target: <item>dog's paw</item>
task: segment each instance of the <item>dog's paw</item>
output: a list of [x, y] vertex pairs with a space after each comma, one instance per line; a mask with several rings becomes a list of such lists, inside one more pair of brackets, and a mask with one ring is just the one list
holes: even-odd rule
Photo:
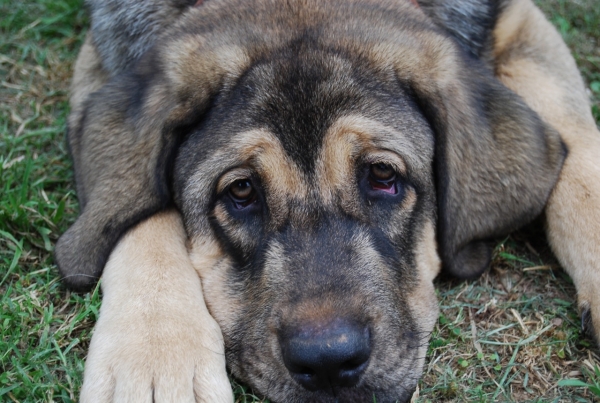
[[185, 239], [179, 218], [176, 213], [163, 213], [144, 222], [128, 233], [113, 252], [105, 269], [102, 286], [104, 293], [100, 316], [95, 328], [87, 360], [80, 402], [153, 402], [233, 402], [233, 395], [226, 372], [223, 340], [220, 329], [207, 310], [204, 302], [200, 280], [191, 265], [184, 245]]
[[92, 402], [229, 402], [233, 401], [231, 387], [226, 374], [221, 340], [207, 335], [211, 330], [205, 328], [198, 334], [196, 325], [186, 329], [191, 333], [185, 335], [176, 329], [182, 323], [171, 323], [167, 321], [162, 329], [151, 327], [146, 328], [100, 324], [94, 335], [86, 363], [85, 379], [81, 394], [81, 403]]
[[184, 335], [177, 328], [181, 324], [166, 322], [163, 329], [118, 326], [102, 323], [94, 334], [86, 364], [85, 379], [81, 394], [81, 403], [92, 402], [229, 402], [233, 401], [231, 387], [226, 374], [221, 340], [207, 335], [211, 330], [206, 328], [197, 334], [197, 326], [191, 326], [182, 330], [191, 332]]

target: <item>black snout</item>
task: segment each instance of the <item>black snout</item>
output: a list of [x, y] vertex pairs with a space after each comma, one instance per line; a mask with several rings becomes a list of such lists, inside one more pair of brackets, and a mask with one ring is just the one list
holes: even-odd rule
[[286, 330], [280, 340], [284, 362], [292, 377], [305, 388], [312, 391], [321, 390], [329, 390], [333, 387], [351, 387], [357, 384], [361, 374], [366, 368], [371, 351], [369, 328], [343, 319], [337, 319], [324, 325], [309, 324]]

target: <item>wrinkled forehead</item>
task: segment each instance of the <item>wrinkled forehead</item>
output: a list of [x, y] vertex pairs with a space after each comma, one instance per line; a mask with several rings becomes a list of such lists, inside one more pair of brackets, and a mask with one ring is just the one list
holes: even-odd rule
[[177, 164], [179, 182], [176, 186], [179, 198], [193, 210], [209, 202], [211, 192], [218, 190], [220, 178], [232, 169], [245, 168], [257, 174], [268, 190], [299, 199], [319, 195], [323, 202], [331, 201], [333, 193], [355, 179], [356, 164], [385, 161], [414, 181], [426, 183], [430, 180], [433, 154], [433, 135], [417, 104], [389, 72], [372, 70], [367, 63], [337, 54], [303, 49], [290, 49], [267, 60], [259, 61], [243, 74], [234, 87], [220, 94], [201, 126], [192, 133], [180, 152]]
[[388, 148], [392, 151], [402, 152], [413, 159], [426, 150], [418, 150], [419, 146], [427, 144], [428, 126], [419, 112], [417, 106], [396, 81], [392, 72], [383, 70], [376, 71], [365, 61], [345, 55], [309, 48], [310, 44], [300, 43], [297, 49], [292, 48], [278, 54], [267, 62], [256, 64], [239, 84], [246, 107], [244, 111], [256, 126], [264, 129], [276, 137], [285, 152], [305, 174], [310, 175], [315, 169], [325, 145], [333, 146], [341, 142], [360, 144], [364, 147]]

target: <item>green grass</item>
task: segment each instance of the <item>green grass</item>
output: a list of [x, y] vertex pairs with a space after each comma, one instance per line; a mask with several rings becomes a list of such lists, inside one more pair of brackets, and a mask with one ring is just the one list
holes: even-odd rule
[[579, 387], [587, 389], [597, 398], [600, 398], [600, 368], [594, 364], [593, 371], [589, 369], [584, 369], [585, 374], [588, 379], [588, 382], [585, 382], [578, 379], [564, 379], [558, 382], [559, 386], [566, 386]]
[[[87, 26], [81, 0], [0, 1], [0, 172], [0, 402], [75, 402], [81, 383], [85, 356], [100, 304], [99, 292], [80, 295], [70, 293], [60, 284], [51, 249], [57, 238], [73, 221], [77, 212], [77, 200], [74, 193], [72, 170], [64, 140], [68, 87], [74, 61]], [[432, 339], [427, 367], [420, 388], [420, 402], [459, 401], [489, 402], [498, 401], [590, 402], [600, 377], [594, 366], [599, 365], [598, 351], [580, 333], [572, 283], [552, 259], [539, 228], [534, 226], [499, 242], [491, 270], [476, 282], [438, 281], [442, 313]], [[551, 0], [541, 3], [545, 12], [560, 30], [574, 53], [594, 98], [594, 114], [600, 122], [600, 8], [595, 0], [564, 1]], [[260, 402], [246, 387], [235, 384], [236, 397], [239, 402]]]
[[67, 92], [72, 63], [81, 42], [81, 33], [86, 21], [80, 1], [55, 1], [19, 2], [0, 0], [0, 108], [0, 396], [0, 401], [30, 402], [75, 401], [81, 382], [83, 360], [100, 302], [98, 294], [77, 295], [66, 292], [60, 283], [51, 253], [55, 240], [74, 218], [77, 211], [77, 202], [73, 191], [71, 165], [68, 158], [64, 138], [67, 109]]

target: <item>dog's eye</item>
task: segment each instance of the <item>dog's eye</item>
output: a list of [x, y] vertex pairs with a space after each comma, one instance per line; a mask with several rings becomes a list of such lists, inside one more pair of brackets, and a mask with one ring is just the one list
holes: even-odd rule
[[229, 194], [236, 208], [242, 209], [248, 206], [256, 201], [256, 192], [253, 186], [251, 181], [248, 179], [241, 179], [232, 183], [229, 189]]
[[375, 164], [371, 164], [369, 170], [369, 178], [368, 176], [369, 183], [372, 189], [385, 192], [391, 194], [397, 194], [398, 192], [396, 181], [396, 172], [391, 166], [384, 163], [377, 163]]
[[395, 179], [396, 174], [393, 168], [388, 165], [384, 163], [378, 163], [370, 165], [370, 172], [371, 176], [374, 180], [381, 181], [389, 181]]

